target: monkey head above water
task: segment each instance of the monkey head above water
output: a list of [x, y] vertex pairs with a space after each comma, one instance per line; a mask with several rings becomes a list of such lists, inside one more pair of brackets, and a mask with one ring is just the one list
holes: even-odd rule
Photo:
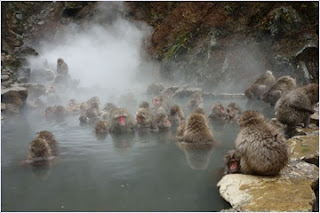
[[64, 76], [68, 74], [68, 66], [62, 58], [58, 58], [57, 61], [57, 71], [58, 75], [62, 75]]
[[[235, 141], [235, 150], [228, 152], [225, 157], [226, 161], [226, 173], [240, 172], [246, 174], [273, 176], [278, 175], [281, 170], [286, 166], [289, 160], [288, 146], [284, 137], [278, 128], [266, 122], [264, 117], [260, 112], [248, 110], [242, 113], [238, 121], [240, 128], [238, 135]], [[233, 162], [239, 162], [240, 157], [240, 168], [236, 166]]]
[[225, 166], [224, 174], [228, 174], [241, 173], [240, 164], [240, 159], [241, 159], [238, 152], [235, 150], [229, 150], [225, 156], [224, 158]]
[[241, 113], [241, 109], [240, 108], [236, 103], [232, 102], [229, 104], [228, 105], [226, 109], [226, 119], [229, 120], [233, 120], [238, 119]]
[[176, 104], [176, 105], [171, 106], [170, 109], [168, 118], [171, 123], [173, 126], [177, 126], [181, 124], [180, 123], [184, 120], [184, 114], [180, 106]]
[[134, 130], [134, 126], [135, 126], [133, 118], [126, 109], [122, 108], [118, 108], [111, 113], [111, 123], [110, 132], [113, 133], [120, 133], [133, 132]]
[[53, 159], [58, 153], [58, 146], [56, 141], [52, 133], [48, 131], [40, 131], [37, 136], [30, 144], [29, 148], [29, 152], [27, 160], [27, 163], [39, 165], [44, 164], [49, 160]]
[[210, 115], [209, 116], [210, 119], [213, 120], [225, 120], [226, 118], [225, 110], [223, 106], [220, 102], [218, 102], [212, 106]]
[[155, 120], [157, 128], [160, 130], [166, 130], [171, 126], [171, 122], [168, 120], [168, 116], [166, 114], [162, 113], [157, 113], [155, 116]]
[[[212, 132], [210, 128], [208, 127], [207, 120], [204, 114], [197, 113], [193, 113], [188, 116], [184, 125], [183, 133], [182, 137], [177, 136], [178, 139], [186, 143], [215, 143], [214, 137]], [[179, 134], [181, 135], [182, 133], [178, 131], [178, 136]], [[177, 129], [181, 129], [182, 132], [182, 128], [181, 126]]]
[[136, 119], [138, 127], [139, 128], [150, 128], [152, 127], [153, 117], [153, 116], [150, 110], [146, 108], [139, 108], [136, 113]]
[[98, 120], [95, 125], [95, 130], [96, 134], [100, 134], [102, 135], [107, 134], [108, 130], [108, 122], [104, 120]]

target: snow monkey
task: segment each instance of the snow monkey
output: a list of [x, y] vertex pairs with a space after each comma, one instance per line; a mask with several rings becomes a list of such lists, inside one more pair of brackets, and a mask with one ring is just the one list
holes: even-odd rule
[[167, 97], [163, 95], [158, 95], [154, 96], [154, 97], [152, 101], [153, 107], [153, 109], [152, 110], [154, 114], [162, 112], [163, 113], [167, 114], [169, 110], [169, 106]]
[[172, 125], [175, 126], [179, 126], [180, 124], [184, 119], [184, 114], [180, 106], [176, 104], [176, 105], [171, 106], [170, 109], [168, 118]]
[[245, 94], [248, 99], [260, 99], [261, 94], [262, 94], [270, 88], [271, 88], [276, 81], [276, 80], [271, 71], [266, 71], [266, 73], [258, 77], [258, 79], [251, 85], [245, 90]]
[[[278, 175], [282, 168], [284, 168], [287, 164], [289, 159], [288, 146], [282, 133], [274, 126], [266, 122], [264, 117], [260, 112], [248, 110], [242, 113], [238, 121], [240, 130], [235, 141], [235, 150], [229, 151], [225, 157], [226, 163], [226, 173], [231, 173], [238, 172], [246, 174], [273, 176]], [[240, 165], [236, 164], [240, 161]]]
[[124, 108], [117, 108], [119, 109], [115, 109], [111, 114], [111, 121], [110, 132], [113, 133], [129, 133], [134, 131], [134, 128], [135, 124], [132, 115]]
[[[185, 142], [186, 143], [213, 143], [215, 142], [213, 134], [210, 128], [208, 127], [207, 120], [204, 114], [198, 113], [191, 113], [187, 118], [185, 123], [182, 124], [178, 129], [177, 138], [181, 141]], [[182, 136], [178, 136], [181, 135], [182, 133]], [[184, 124], [184, 129], [183, 127]]]
[[226, 109], [226, 119], [229, 120], [234, 120], [238, 119], [241, 113], [241, 109], [240, 108], [236, 103], [232, 102], [230, 103], [229, 103]]
[[271, 88], [261, 95], [261, 100], [262, 100], [267, 103], [268, 103], [272, 106], [276, 105], [275, 104], [281, 96], [287, 93], [292, 90], [296, 87], [296, 80], [293, 78], [289, 76], [281, 76]]
[[68, 66], [62, 58], [58, 58], [57, 61], [57, 73], [58, 75], [67, 76], [68, 74]]
[[298, 124], [303, 123], [306, 128], [310, 121], [310, 115], [315, 112], [313, 107], [319, 100], [319, 84], [312, 83], [307, 85], [293, 90], [281, 97], [278, 101], [275, 106], [275, 115], [278, 121], [279, 121], [287, 126], [285, 131], [288, 137], [293, 136], [295, 129]]
[[211, 112], [209, 116], [208, 115], [209, 119], [214, 120], [224, 120], [226, 119], [226, 115], [225, 110], [223, 106], [220, 102], [216, 102], [218, 103], [212, 105]]

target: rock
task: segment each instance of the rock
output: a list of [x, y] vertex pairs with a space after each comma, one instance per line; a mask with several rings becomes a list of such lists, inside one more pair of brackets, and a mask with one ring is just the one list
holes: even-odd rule
[[164, 84], [158, 83], [154, 83], [150, 85], [149, 85], [147, 89], [146, 93], [150, 95], [157, 95], [161, 93], [161, 91], [162, 91], [166, 88], [162, 85]]
[[[291, 154], [291, 160], [303, 160], [307, 162], [319, 165], [319, 131], [317, 131], [317, 135], [309, 135], [311, 134], [304, 136], [295, 136], [287, 140]], [[310, 130], [306, 129], [305, 128], [305, 132]]]
[[172, 97], [175, 98], [188, 98], [192, 96], [192, 94], [193, 94], [197, 92], [201, 92], [202, 94], [202, 89], [200, 88], [186, 88], [182, 87], [178, 89], [177, 89], [175, 93], [174, 93]]
[[6, 81], [10, 79], [10, 76], [8, 75], [1, 75], [1, 81]]
[[310, 123], [312, 123], [318, 125], [319, 125], [319, 103], [317, 103], [314, 108], [314, 109], [316, 112], [310, 116]]
[[43, 25], [45, 23], [42, 19], [42, 21], [40, 21], [39, 20], [38, 25]]
[[33, 98], [37, 98], [41, 96], [41, 95], [45, 95], [46, 91], [46, 87], [44, 85], [38, 84], [25, 84], [26, 89], [27, 88], [29, 96]]
[[6, 109], [6, 105], [3, 103], [1, 103], [1, 111], [5, 110]]
[[1, 90], [1, 101], [6, 104], [6, 108], [5, 112], [8, 112], [14, 114], [18, 114], [24, 105], [25, 102], [28, 95], [28, 92], [26, 88], [22, 87], [13, 87], [9, 88], [6, 88]]
[[219, 212], [239, 212], [235, 209], [231, 208], [227, 209], [224, 209]]
[[233, 99], [246, 99], [246, 96], [242, 93], [216, 93], [218, 94], [212, 93], [203, 93], [203, 98], [206, 99], [224, 99], [228, 100]]
[[23, 14], [19, 13], [18, 13], [15, 15], [16, 19], [21, 20], [23, 20]]
[[177, 86], [171, 86], [167, 88], [166, 88], [163, 90], [162, 90], [161, 94], [171, 97], [172, 97], [172, 95], [181, 87]]
[[224, 176], [218, 183], [219, 191], [220, 195], [228, 202], [230, 203], [232, 207], [238, 211], [255, 211], [259, 212], [264, 211], [278, 211], [276, 212], [285, 211], [312, 211], [312, 207], [315, 201], [315, 195], [312, 188], [318, 180], [319, 176], [319, 169], [314, 165], [301, 161], [299, 162], [292, 162], [285, 168], [281, 172], [279, 176], [273, 177], [267, 177], [238, 174], [232, 174]]

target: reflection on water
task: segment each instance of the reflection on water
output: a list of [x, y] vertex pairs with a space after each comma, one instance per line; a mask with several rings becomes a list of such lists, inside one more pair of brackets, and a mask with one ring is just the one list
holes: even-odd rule
[[[71, 116], [64, 120], [51, 122], [46, 121], [41, 113], [30, 113], [20, 117], [2, 122], [1, 135], [2, 146], [1, 161], [2, 177], [1, 198], [3, 211], [218, 211], [229, 206], [219, 195], [216, 184], [222, 176], [217, 174], [223, 167], [223, 157], [226, 152], [233, 147], [233, 143], [238, 131], [237, 125], [233, 124], [218, 125], [212, 124], [212, 129], [216, 140], [220, 142], [220, 146], [196, 150], [184, 145], [182, 151], [175, 143], [175, 131], [169, 131], [156, 133], [140, 132], [133, 134], [117, 136], [108, 134], [103, 138], [97, 138], [92, 126], [79, 126], [78, 116]], [[26, 159], [30, 141], [35, 137], [36, 133], [42, 130], [48, 130], [52, 132], [59, 144], [59, 156], [54, 162], [41, 170], [20, 165], [22, 161]], [[213, 102], [206, 105], [207, 112]], [[244, 109], [244, 103], [240, 102], [240, 106]]]

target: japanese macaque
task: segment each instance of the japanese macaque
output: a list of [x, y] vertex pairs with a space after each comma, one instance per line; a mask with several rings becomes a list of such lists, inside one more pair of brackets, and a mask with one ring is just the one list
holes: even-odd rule
[[30, 144], [29, 149], [29, 153], [27, 159], [27, 163], [29, 163], [32, 165], [39, 166], [37, 165], [45, 164], [50, 160], [54, 158], [58, 153], [58, 146], [56, 141], [52, 133], [48, 131], [41, 131], [37, 136]]
[[194, 112], [196, 109], [204, 107], [203, 106], [203, 101], [202, 94], [201, 92], [197, 92], [195, 93], [190, 97], [192, 98], [188, 101], [187, 108], [191, 111], [189, 112]]
[[239, 153], [235, 150], [229, 150], [225, 156], [224, 155], [224, 159], [225, 165], [224, 174], [228, 174], [241, 173], [240, 164], [240, 158], [241, 160]]
[[184, 114], [180, 106], [178, 105], [174, 105], [170, 107], [169, 115], [168, 118], [172, 125], [175, 126], [179, 126], [181, 122], [185, 119], [184, 116]]
[[139, 108], [151, 109], [150, 108], [150, 106], [148, 102], [144, 101], [140, 103]]
[[154, 96], [152, 103], [154, 108], [152, 110], [154, 114], [158, 113], [162, 113], [160, 112], [167, 114], [169, 110], [168, 100], [166, 96], [162, 95], [158, 95]]
[[113, 133], [129, 133], [134, 131], [134, 128], [135, 124], [132, 116], [127, 110], [123, 108], [121, 108], [114, 110], [111, 114], [111, 123], [110, 132]]
[[106, 103], [100, 113], [100, 118], [104, 120], [108, 120], [112, 111], [118, 108], [117, 106], [112, 103]]
[[95, 125], [95, 130], [96, 134], [103, 135], [107, 134], [108, 130], [108, 122], [104, 120], [98, 120]]
[[315, 111], [313, 107], [319, 100], [319, 85], [314, 83], [301, 87], [297, 88], [282, 96], [278, 101], [275, 106], [275, 115], [278, 121], [286, 125], [286, 129], [285, 131], [287, 136], [290, 137], [296, 134], [295, 129], [298, 124], [303, 123], [306, 128], [310, 122], [310, 117]]
[[[209, 143], [213, 143], [215, 142], [213, 134], [207, 123], [207, 119], [206, 119], [205, 115], [198, 113], [191, 113], [186, 120], [185, 124], [180, 125], [178, 129], [177, 136], [178, 139], [186, 143], [204, 143], [202, 144]], [[182, 137], [178, 137], [180, 136], [182, 131], [183, 131]], [[184, 128], [181, 127], [184, 125]]]
[[100, 113], [99, 107], [100, 101], [99, 99], [96, 95], [85, 102], [80, 104], [80, 118], [79, 116], [80, 123], [81, 125], [91, 123], [89, 124], [93, 124], [99, 119]]
[[68, 105], [67, 104], [67, 108], [66, 110], [72, 114], [78, 114], [80, 111], [80, 104], [74, 99], [70, 99]]
[[218, 102], [212, 106], [210, 115], [208, 116], [210, 120], [215, 121], [219, 121], [224, 120], [226, 119], [226, 115], [225, 110], [223, 106], [220, 102]]
[[139, 108], [136, 113], [136, 117], [137, 125], [138, 128], [152, 128], [153, 126], [153, 115], [150, 109], [144, 108]]
[[68, 66], [62, 58], [58, 58], [57, 63], [57, 74], [60, 75], [64, 76], [68, 75]]
[[150, 85], [149, 85], [146, 92], [148, 93], [146, 94], [153, 95], [159, 94], [166, 88], [160, 83], [154, 83]]
[[292, 90], [296, 87], [296, 80], [293, 78], [289, 76], [281, 76], [276, 82], [270, 89], [261, 95], [261, 100], [262, 100], [267, 103], [268, 103], [272, 106], [276, 105], [275, 104], [281, 96], [287, 93]]
[[161, 130], [166, 130], [171, 126], [171, 122], [168, 120], [168, 116], [166, 114], [162, 113], [158, 113], [155, 115], [155, 119], [156, 125], [158, 129], [158, 130], [163, 131]]
[[241, 111], [240, 107], [233, 102], [232, 102], [230, 103], [229, 103], [226, 109], [226, 119], [229, 120], [234, 120], [238, 119], [241, 113]]
[[50, 106], [45, 109], [45, 115], [46, 119], [50, 120], [53, 119], [58, 120], [62, 120], [67, 116], [67, 112], [64, 106], [60, 105], [56, 105], [58, 106], [54, 106], [52, 107]]
[[260, 99], [260, 96], [269, 89], [271, 88], [276, 81], [276, 80], [271, 71], [266, 71], [266, 73], [262, 75], [250, 86], [245, 90], [245, 94], [248, 99]]
[[[227, 166], [226, 173], [240, 172], [246, 174], [258, 175], [273, 176], [278, 175], [282, 168], [284, 168], [287, 164], [289, 159], [288, 146], [282, 133], [274, 126], [266, 122], [264, 117], [260, 112], [248, 110], [242, 113], [238, 121], [240, 129], [240, 131], [235, 141], [235, 150], [229, 151], [225, 157]], [[240, 169], [236, 162], [239, 162], [240, 157]]]

